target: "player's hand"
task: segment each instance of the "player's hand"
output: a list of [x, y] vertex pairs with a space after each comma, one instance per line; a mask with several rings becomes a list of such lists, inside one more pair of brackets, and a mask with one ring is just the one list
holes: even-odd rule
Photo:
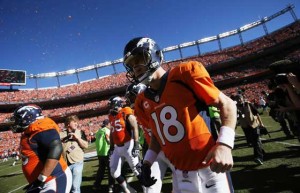
[[151, 177], [151, 166], [147, 164], [143, 164], [141, 168], [141, 173], [138, 178], [141, 184], [146, 187], [149, 187], [156, 183], [157, 179], [156, 179], [153, 177]]
[[140, 152], [139, 146], [139, 142], [135, 141], [134, 144], [132, 151], [132, 156], [135, 157], [139, 156]]
[[228, 146], [218, 143], [210, 150], [202, 163], [205, 164], [209, 163], [210, 161], [210, 166], [211, 170], [217, 173], [223, 173], [230, 170], [233, 166], [232, 149]]
[[40, 181], [41, 180], [36, 179], [33, 183], [29, 184], [22, 189], [25, 190], [26, 193], [30, 193], [39, 192], [43, 189], [44, 185], [44, 182]]
[[75, 141], [79, 140], [78, 139], [75, 134], [76, 133], [70, 133], [68, 134], [69, 138], [70, 139], [71, 139]]

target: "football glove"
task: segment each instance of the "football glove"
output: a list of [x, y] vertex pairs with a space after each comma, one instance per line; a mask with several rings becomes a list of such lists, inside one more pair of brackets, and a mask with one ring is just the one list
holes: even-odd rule
[[35, 181], [30, 184], [29, 184], [22, 189], [25, 190], [26, 193], [31, 193], [40, 192], [44, 187], [44, 185], [45, 183], [37, 179]]
[[150, 166], [147, 164], [143, 164], [141, 168], [141, 173], [138, 178], [141, 184], [146, 187], [149, 187], [155, 184], [157, 180], [153, 177], [151, 177], [151, 166]]
[[139, 142], [135, 141], [134, 144], [134, 146], [132, 150], [132, 156], [135, 157], [139, 156], [140, 152], [139, 146]]

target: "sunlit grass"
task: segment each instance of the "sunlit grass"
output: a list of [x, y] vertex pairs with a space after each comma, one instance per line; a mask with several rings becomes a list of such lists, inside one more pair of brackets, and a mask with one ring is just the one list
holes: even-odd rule
[[[262, 116], [263, 122], [270, 132], [271, 138], [267, 136], [262, 136], [263, 140], [263, 146], [267, 154], [263, 165], [257, 165], [253, 160], [253, 148], [247, 146], [245, 140], [244, 135], [240, 127], [237, 128], [236, 133], [237, 133], [234, 152], [233, 153], [235, 164], [231, 174], [235, 192], [242, 193], [255, 192], [300, 192], [300, 145], [297, 139], [287, 139], [281, 130], [279, 124], [271, 119], [266, 112]], [[10, 162], [0, 163], [0, 192], [2, 193], [14, 192], [19, 193], [24, 192], [21, 187], [27, 184], [21, 170], [21, 165], [20, 161], [16, 166], [11, 166], [13, 160], [8, 160]], [[93, 157], [85, 162], [83, 174], [82, 191], [84, 193], [96, 192], [92, 186], [94, 182], [96, 173], [98, 166], [98, 161], [96, 157]], [[168, 171], [164, 181], [162, 193], [170, 193], [172, 187], [171, 183], [172, 181], [170, 173]], [[130, 184], [141, 192], [141, 189], [135, 177], [130, 177]], [[95, 151], [95, 145], [93, 142], [86, 151], [87, 152]], [[107, 178], [105, 178], [103, 182], [103, 186], [107, 186]], [[131, 176], [130, 172], [127, 177]]]

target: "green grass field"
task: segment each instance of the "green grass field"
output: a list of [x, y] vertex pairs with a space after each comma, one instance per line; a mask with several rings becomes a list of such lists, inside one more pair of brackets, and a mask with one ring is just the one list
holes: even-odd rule
[[[235, 149], [233, 151], [235, 165], [231, 173], [232, 180], [234, 185], [235, 192], [242, 193], [255, 192], [263, 192], [267, 193], [272, 192], [300, 192], [300, 143], [296, 138], [292, 139], [286, 139], [283, 132], [280, 129], [279, 124], [275, 122], [265, 113], [262, 117], [264, 123], [270, 132], [271, 138], [267, 136], [262, 136], [263, 142], [263, 146], [267, 154], [263, 165], [257, 165], [253, 160], [253, 149], [246, 145], [245, 138], [242, 130], [238, 126], [236, 133], [237, 133], [235, 145]], [[15, 167], [11, 165], [14, 160], [9, 160], [8, 162], [0, 163], [0, 193], [17, 193], [24, 192], [22, 189], [27, 183], [22, 173], [20, 161]], [[84, 193], [96, 192], [93, 188], [94, 177], [98, 166], [98, 161], [96, 157], [94, 157], [85, 162], [83, 174], [82, 191]], [[162, 193], [171, 193], [171, 180], [170, 172], [168, 172], [164, 180]], [[128, 178], [131, 186], [135, 187], [141, 193], [141, 189], [135, 178], [131, 177], [129, 173]], [[91, 144], [88, 151], [95, 151], [95, 144]], [[103, 182], [105, 187], [107, 183], [106, 178]]]

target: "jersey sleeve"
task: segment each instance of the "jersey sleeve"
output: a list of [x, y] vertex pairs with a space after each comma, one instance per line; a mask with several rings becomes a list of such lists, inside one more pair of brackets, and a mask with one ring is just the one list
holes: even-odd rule
[[36, 143], [40, 144], [45, 147], [48, 147], [51, 142], [58, 139], [60, 140], [60, 137], [58, 132], [54, 129], [48, 129], [50, 130], [43, 131], [36, 134], [33, 138], [33, 139]]
[[220, 92], [220, 91], [214, 84], [207, 71], [204, 66], [200, 63], [196, 61], [190, 61], [192, 62], [185, 63], [181, 66], [180, 67], [180, 75], [182, 76], [183, 80], [193, 91], [198, 98], [202, 100], [208, 105], [212, 104], [213, 101], [219, 96]]

